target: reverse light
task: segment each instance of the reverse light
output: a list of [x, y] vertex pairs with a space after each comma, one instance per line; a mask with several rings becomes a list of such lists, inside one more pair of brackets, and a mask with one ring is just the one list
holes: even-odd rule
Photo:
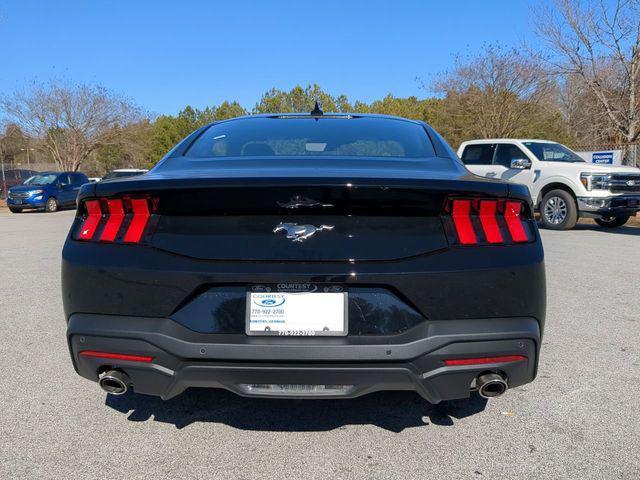
[[499, 363], [505, 363], [518, 361], [522, 361], [527, 359], [527, 357], [520, 355], [508, 355], [504, 356], [484, 357], [475, 358], [453, 359], [447, 359], [443, 361], [446, 366], [466, 366], [481, 365]]
[[447, 232], [453, 244], [458, 244], [463, 246], [476, 245], [495, 245], [530, 242], [535, 239], [532, 221], [528, 215], [525, 203], [518, 200], [453, 198], [448, 200], [445, 210], [444, 218], [445, 224], [449, 225]]
[[80, 208], [77, 226], [74, 231], [74, 239], [84, 241], [97, 241], [111, 243], [115, 242], [134, 243], [138, 244], [144, 243], [145, 235], [149, 233], [150, 227], [150, 221], [157, 206], [157, 200], [146, 197], [139, 198], [126, 196], [122, 198], [103, 198], [86, 200]]
[[138, 355], [124, 354], [99, 351], [85, 350], [79, 352], [79, 356], [107, 359], [138, 362], [147, 363], [151, 363], [154, 357], [148, 356]]

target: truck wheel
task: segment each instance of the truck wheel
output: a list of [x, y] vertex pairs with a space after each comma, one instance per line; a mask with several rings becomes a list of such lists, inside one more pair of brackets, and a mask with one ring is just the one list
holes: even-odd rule
[[541, 220], [544, 228], [555, 230], [567, 230], [573, 228], [577, 221], [578, 215], [576, 202], [571, 194], [564, 190], [557, 189], [549, 192], [543, 197], [540, 208]]
[[607, 217], [594, 219], [597, 224], [602, 227], [609, 228], [614, 228], [619, 227], [625, 224], [629, 220], [630, 216], [628, 215], [621, 216]]
[[58, 205], [57, 201], [55, 197], [51, 197], [46, 201], [45, 208], [45, 212], [51, 213], [52, 212], [56, 212], [58, 209]]
[[9, 207], [10, 212], [15, 213], [21, 213], [22, 209], [11, 207]]

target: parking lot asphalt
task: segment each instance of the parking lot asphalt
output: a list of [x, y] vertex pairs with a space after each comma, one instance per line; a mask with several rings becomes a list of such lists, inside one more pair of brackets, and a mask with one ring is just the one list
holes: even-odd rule
[[352, 400], [305, 401], [244, 399], [224, 391], [191, 390], [170, 401], [135, 394], [111, 398], [75, 373], [68, 356], [60, 292], [60, 251], [74, 212], [49, 214], [29, 213], [14, 215], [0, 212], [0, 356], [3, 376], [0, 386], [0, 478], [121, 478], [338, 479], [556, 478], [640, 479], [640, 227], [628, 227], [610, 231], [583, 225], [569, 232], [542, 231], [546, 255], [548, 291], [548, 315], [539, 373], [536, 382], [510, 391], [503, 397], [486, 402], [478, 398], [432, 406], [413, 393], [379, 393]]

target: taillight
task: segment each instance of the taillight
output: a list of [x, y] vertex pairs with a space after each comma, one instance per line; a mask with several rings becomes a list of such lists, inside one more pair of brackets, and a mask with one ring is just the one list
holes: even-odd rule
[[122, 199], [112, 199], [106, 201], [108, 210], [107, 215], [107, 219], [100, 237], [101, 241], [113, 242], [115, 239], [119, 231], [124, 219], [124, 211]]
[[451, 243], [464, 246], [473, 245], [496, 245], [531, 242], [535, 240], [533, 221], [529, 214], [529, 210], [524, 202], [516, 200], [473, 198], [449, 198], [445, 207], [444, 220]]
[[460, 243], [465, 245], [477, 243], [477, 239], [471, 220], [471, 200], [453, 200], [452, 216], [456, 230]]
[[152, 221], [157, 205], [157, 200], [147, 197], [126, 196], [121, 198], [103, 198], [86, 200], [80, 208], [76, 227], [73, 234], [74, 239], [84, 241], [97, 241], [111, 243], [145, 243], [145, 240], [151, 232]]
[[85, 203], [86, 213], [86, 217], [82, 224], [78, 234], [78, 240], [90, 240], [94, 235], [102, 217], [100, 205], [98, 200], [90, 200]]
[[138, 243], [142, 236], [149, 220], [149, 211], [147, 199], [132, 199], [131, 204], [133, 215], [130, 223], [125, 235], [124, 240], [125, 242]]

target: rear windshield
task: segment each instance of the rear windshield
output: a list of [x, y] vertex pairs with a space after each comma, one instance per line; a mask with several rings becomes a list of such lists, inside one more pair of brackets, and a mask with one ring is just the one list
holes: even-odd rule
[[315, 156], [423, 158], [435, 155], [431, 142], [425, 130], [421, 125], [406, 121], [385, 118], [365, 117], [326, 117], [322, 118], [304, 117], [284, 118], [261, 117], [235, 120], [213, 125], [202, 134], [187, 151], [186, 156], [206, 158], [213, 157], [235, 157], [258, 156], [262, 157], [283, 156]]

